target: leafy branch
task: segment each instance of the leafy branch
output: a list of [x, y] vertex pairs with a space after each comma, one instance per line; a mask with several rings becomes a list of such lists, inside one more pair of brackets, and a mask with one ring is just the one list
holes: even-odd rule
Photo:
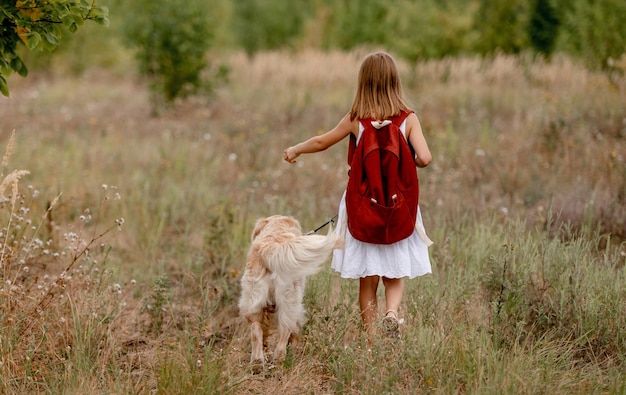
[[40, 50], [51, 51], [59, 46], [65, 29], [73, 33], [87, 20], [103, 25], [109, 26], [108, 8], [98, 5], [97, 0], [58, 0], [53, 2], [44, 0], [18, 0], [14, 5], [8, 4], [0, 6], [0, 92], [5, 96], [10, 96], [6, 78], [10, 73], [15, 72], [24, 77], [28, 75], [28, 69], [17, 53], [18, 45], [23, 44], [30, 50]]

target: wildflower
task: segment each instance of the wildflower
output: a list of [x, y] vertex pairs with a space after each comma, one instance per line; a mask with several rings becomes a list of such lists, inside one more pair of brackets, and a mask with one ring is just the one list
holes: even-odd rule
[[199, 369], [202, 365], [202, 362], [199, 358], [196, 362], [196, 365]]
[[119, 228], [120, 227], [125, 223], [123, 222], [125, 222], [123, 217], [121, 217], [115, 220], [115, 221]]
[[237, 160], [237, 154], [235, 153], [230, 153], [228, 156], [228, 160], [232, 162]]
[[132, 284], [130, 285], [136, 285], [136, 280], [135, 279], [131, 279], [130, 283]]
[[107, 190], [108, 189], [108, 185], [106, 184], [102, 184], [102, 188], [103, 190]]

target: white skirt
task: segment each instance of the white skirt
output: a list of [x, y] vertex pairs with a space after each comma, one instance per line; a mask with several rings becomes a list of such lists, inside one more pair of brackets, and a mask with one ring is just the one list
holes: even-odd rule
[[363, 242], [353, 238], [347, 227], [345, 197], [345, 191], [340, 202], [338, 217], [338, 225], [334, 232], [345, 233], [345, 243], [344, 248], [334, 250], [331, 268], [340, 273], [342, 278], [350, 278], [355, 279], [375, 275], [390, 278], [416, 277], [431, 273], [431, 267], [428, 249], [432, 242], [426, 235], [422, 221], [421, 214], [418, 206], [416, 229], [411, 236], [395, 243], [387, 245], [375, 244]]

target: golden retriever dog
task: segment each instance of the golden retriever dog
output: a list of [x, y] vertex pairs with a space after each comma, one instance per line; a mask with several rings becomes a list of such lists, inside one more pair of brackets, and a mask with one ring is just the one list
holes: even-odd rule
[[245, 269], [241, 281], [242, 291], [238, 306], [242, 317], [250, 323], [251, 341], [251, 363], [254, 373], [259, 373], [263, 368], [265, 361], [264, 347], [271, 329], [277, 328], [277, 342], [272, 356], [277, 363], [285, 357], [287, 345], [292, 336], [297, 336], [305, 321], [305, 310], [302, 302], [306, 277], [317, 273], [335, 248], [342, 248], [343, 238], [336, 235], [331, 229], [327, 236], [317, 235], [303, 235], [299, 222], [294, 217], [276, 215], [257, 220], [253, 231]]

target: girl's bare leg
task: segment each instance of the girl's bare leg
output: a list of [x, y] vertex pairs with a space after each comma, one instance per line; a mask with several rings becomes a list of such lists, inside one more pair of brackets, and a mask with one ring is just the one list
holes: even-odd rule
[[392, 279], [383, 277], [383, 282], [385, 287], [386, 309], [385, 317], [383, 319], [383, 329], [386, 338], [399, 339], [400, 337], [399, 327], [398, 312], [402, 298], [404, 289], [404, 285], [401, 278]]
[[398, 317], [398, 310], [400, 306], [402, 300], [404, 289], [404, 284], [402, 278], [389, 278], [383, 277], [383, 283], [385, 288], [386, 308], [385, 312], [393, 311], [396, 319]]
[[376, 294], [379, 282], [379, 276], [369, 276], [361, 278], [360, 279], [359, 301], [360, 305], [362, 321], [364, 325], [364, 328], [371, 338], [375, 329], [375, 323], [378, 317], [377, 299]]

